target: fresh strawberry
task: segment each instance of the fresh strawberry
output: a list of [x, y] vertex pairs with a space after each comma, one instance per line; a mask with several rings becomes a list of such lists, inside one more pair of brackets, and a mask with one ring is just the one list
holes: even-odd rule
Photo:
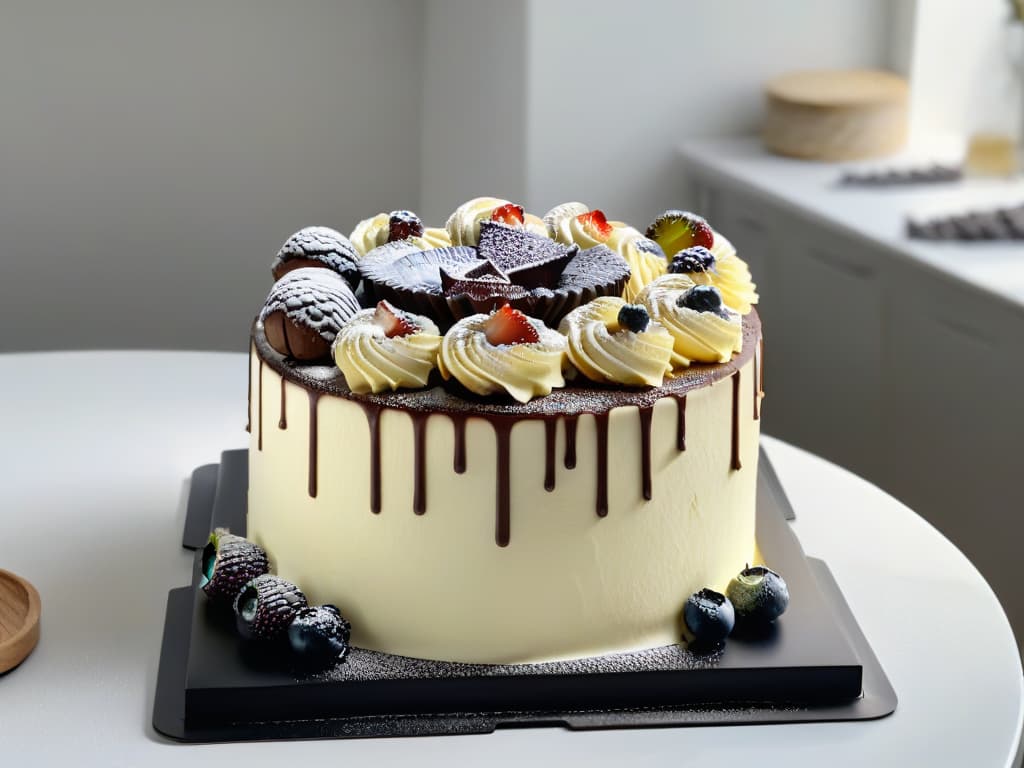
[[522, 225], [524, 222], [524, 211], [523, 207], [512, 203], [508, 203], [494, 209], [491, 215], [491, 220], [501, 222], [511, 226]]
[[486, 323], [484, 329], [487, 340], [494, 345], [526, 343], [539, 342], [539, 334], [526, 315], [506, 304], [493, 313]]
[[377, 305], [374, 315], [374, 322], [384, 329], [386, 337], [390, 338], [406, 336], [416, 332], [418, 328], [407, 317], [404, 313], [392, 306], [389, 302], [382, 300]]
[[586, 233], [596, 240], [602, 241], [607, 240], [612, 232], [613, 228], [608, 222], [604, 213], [600, 210], [594, 210], [578, 215], [577, 219], [584, 229]]

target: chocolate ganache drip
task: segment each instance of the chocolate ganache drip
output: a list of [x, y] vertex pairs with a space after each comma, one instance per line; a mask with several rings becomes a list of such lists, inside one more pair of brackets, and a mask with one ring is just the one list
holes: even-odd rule
[[[252, 333], [260, 363], [257, 387], [262, 390], [264, 362], [282, 377], [280, 429], [286, 429], [285, 379], [306, 389], [309, 397], [309, 495], [316, 498], [318, 486], [318, 406], [322, 394], [348, 399], [362, 406], [369, 430], [370, 510], [380, 514], [382, 477], [380, 419], [385, 408], [405, 412], [412, 422], [414, 458], [414, 488], [411, 506], [417, 516], [427, 512], [426, 453], [428, 448], [427, 429], [430, 414], [444, 414], [452, 421], [454, 437], [453, 471], [458, 474], [466, 472], [466, 422], [470, 416], [489, 422], [496, 440], [495, 539], [498, 546], [507, 547], [511, 540], [511, 490], [510, 461], [512, 428], [521, 421], [540, 420], [544, 424], [545, 442], [543, 487], [550, 492], [555, 488], [557, 423], [564, 422], [566, 443], [563, 462], [566, 469], [574, 469], [577, 460], [576, 441], [579, 414], [588, 412], [596, 421], [596, 467], [595, 511], [598, 517], [608, 516], [609, 415], [612, 408], [636, 407], [640, 431], [641, 493], [646, 500], [653, 497], [651, 442], [654, 404], [665, 397], [675, 399], [677, 410], [676, 445], [680, 452], [685, 450], [686, 393], [730, 376], [732, 384], [731, 470], [740, 470], [740, 369], [752, 356], [754, 360], [754, 406], [757, 419], [760, 395], [763, 390], [759, 320], [754, 312], [744, 319], [744, 351], [725, 364], [695, 364], [660, 387], [641, 389], [611, 389], [589, 386], [569, 386], [523, 404], [496, 399], [468, 400], [439, 386], [419, 391], [358, 395], [348, 389], [340, 372], [327, 366], [295, 366], [271, 348], [258, 324]], [[262, 394], [260, 390], [258, 449], [262, 450]], [[250, 413], [254, 386], [250, 369]]]

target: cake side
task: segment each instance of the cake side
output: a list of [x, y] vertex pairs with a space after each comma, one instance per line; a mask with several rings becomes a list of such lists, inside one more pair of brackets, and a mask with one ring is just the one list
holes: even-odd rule
[[293, 367], [266, 344], [257, 327], [251, 364], [249, 534], [269, 551], [279, 574], [301, 585], [312, 601], [336, 603], [353, 622], [355, 645], [397, 654], [481, 663], [517, 663], [582, 657], [669, 644], [680, 637], [679, 597], [709, 585], [721, 590], [754, 554], [754, 516], [761, 365], [759, 322], [753, 312], [745, 318], [744, 351], [725, 364], [692, 368], [660, 388], [619, 390], [585, 387], [553, 397], [517, 404], [480, 402], [432, 391], [375, 396], [354, 395], [329, 368]]

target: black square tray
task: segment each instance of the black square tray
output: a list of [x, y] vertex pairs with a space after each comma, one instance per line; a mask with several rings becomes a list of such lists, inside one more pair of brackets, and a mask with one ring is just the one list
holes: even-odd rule
[[196, 551], [192, 585], [169, 591], [153, 718], [154, 729], [173, 739], [198, 742], [290, 738], [400, 736], [491, 732], [498, 726], [559, 725], [574, 729], [683, 725], [779, 723], [874, 719], [892, 713], [897, 697], [823, 561], [805, 556], [787, 521], [794, 515], [765, 453], [761, 452], [757, 504], [757, 542], [766, 561], [785, 575], [792, 597], [789, 611], [761, 637], [731, 637], [723, 651], [704, 657], [675, 646], [566, 662], [520, 665], [472, 665], [414, 659], [354, 648], [345, 663], [326, 673], [306, 677], [283, 667], [277, 658], [239, 640], [227, 615], [210, 610], [198, 584], [202, 549], [212, 528], [222, 526], [243, 535], [246, 527], [247, 450], [224, 452], [221, 463], [197, 468], [192, 478], [182, 545]]

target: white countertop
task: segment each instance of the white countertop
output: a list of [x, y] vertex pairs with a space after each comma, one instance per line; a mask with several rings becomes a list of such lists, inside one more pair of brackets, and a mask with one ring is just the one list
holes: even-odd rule
[[1000, 605], [977, 571], [958, 550], [910, 509], [844, 470], [768, 437], [764, 444], [797, 513], [795, 529], [807, 553], [825, 559], [900, 698], [896, 714], [878, 721], [825, 724], [647, 729], [572, 732], [556, 728], [500, 730], [492, 735], [369, 740], [177, 745], [158, 736], [150, 725], [167, 590], [189, 583], [193, 555], [180, 547], [186, 480], [195, 466], [217, 461], [221, 450], [245, 446], [245, 355], [143, 352], [0, 355], [4, 396], [0, 402], [0, 565], [32, 580], [42, 596], [41, 644], [22, 666], [0, 677], [0, 758], [4, 765], [153, 766], [483, 765], [676, 765], [822, 766], [1006, 766], [1015, 763], [1024, 719], [1024, 681], [1016, 644]]
[[938, 141], [933, 145], [911, 149], [893, 157], [846, 163], [820, 163], [777, 156], [766, 151], [756, 136], [691, 140], [680, 148], [686, 163], [702, 173], [715, 175], [741, 184], [776, 201], [898, 255], [915, 260], [945, 274], [953, 275], [1016, 306], [1024, 314], [1024, 241], [939, 242], [909, 239], [906, 234], [906, 217], [922, 218], [1024, 203], [1024, 176], [1011, 180], [968, 178], [952, 183], [886, 187], [842, 187], [837, 182], [844, 171], [914, 167], [935, 162], [956, 162], [960, 151], [954, 142]]

